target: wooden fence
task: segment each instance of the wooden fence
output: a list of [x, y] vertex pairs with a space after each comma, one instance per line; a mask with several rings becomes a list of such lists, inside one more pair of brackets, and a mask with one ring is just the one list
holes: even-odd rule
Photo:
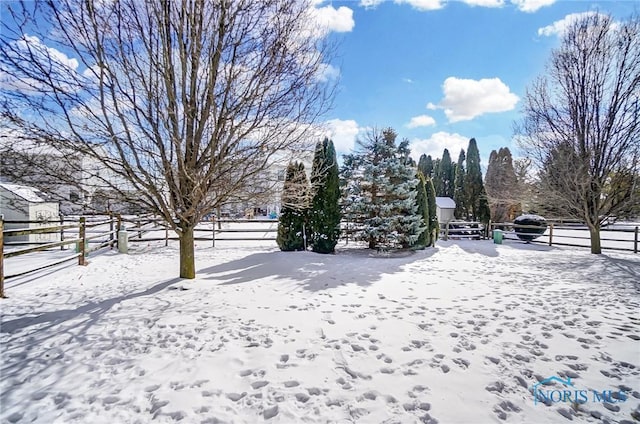
[[[4, 280], [37, 271], [76, 259], [79, 265], [86, 265], [86, 256], [91, 252], [106, 247], [114, 247], [117, 243], [119, 230], [126, 230], [128, 237], [128, 241], [133, 243], [157, 241], [164, 241], [165, 247], [170, 240], [178, 240], [178, 236], [167, 224], [156, 218], [150, 217], [121, 217], [116, 215], [99, 218], [82, 217], [70, 220], [63, 217], [58, 221], [4, 221], [0, 218], [0, 297], [5, 297]], [[194, 241], [210, 241], [213, 247], [217, 241], [275, 241], [278, 221], [269, 219], [224, 219], [205, 223], [207, 228], [200, 227], [195, 229]], [[527, 226], [510, 223], [491, 223], [487, 225], [477, 222], [450, 222], [440, 224], [440, 237], [445, 240], [452, 239], [482, 239], [490, 237], [496, 229], [502, 230], [504, 239], [519, 240], [515, 230], [521, 228], [540, 228], [533, 226]], [[29, 270], [8, 275], [4, 275], [4, 259], [59, 247], [63, 250], [70, 245], [75, 245], [75, 251], [71, 254]], [[588, 242], [590, 236], [584, 234], [585, 227], [550, 222], [544, 235], [532, 242], [553, 245], [580, 247], [589, 247], [589, 243], [572, 243], [565, 241], [578, 239]], [[601, 229], [603, 249], [630, 251], [637, 253], [640, 249], [639, 226], [626, 229], [609, 227]], [[50, 242], [36, 241], [9, 241], [9, 237], [51, 233], [59, 234], [59, 240]], [[232, 224], [271, 224], [260, 228], [228, 228]], [[348, 244], [349, 234], [358, 230], [347, 225], [343, 229], [343, 237]], [[38, 227], [29, 227], [5, 229], [5, 224], [20, 225], [38, 224]], [[614, 237], [618, 233], [633, 233], [629, 238]], [[606, 245], [610, 242], [622, 244], [626, 247]], [[236, 233], [235, 237], [224, 236]], [[7, 250], [6, 247], [21, 247]]]
[[[590, 238], [587, 227], [583, 225], [569, 225], [552, 222], [548, 222], [545, 233], [538, 238], [530, 241], [532, 243], [536, 243], [561, 246], [580, 247], [590, 247]], [[638, 253], [640, 249], [640, 227], [636, 225], [628, 228], [616, 228], [609, 226], [600, 229], [601, 241], [601, 246], [603, 250], [629, 251], [634, 253]], [[497, 229], [503, 231], [503, 239], [520, 240], [517, 235], [516, 229], [537, 229], [541, 228], [537, 226], [515, 224], [511, 223], [490, 223], [489, 227], [491, 232]], [[630, 234], [628, 238], [621, 238], [620, 233]], [[572, 243], [571, 240], [580, 240], [585, 241], [582, 243]]]
[[[277, 232], [277, 227], [278, 221], [271, 219], [223, 219], [215, 221], [202, 222], [200, 226], [194, 229], [194, 241], [210, 241], [214, 248], [217, 241], [276, 241], [275, 235], [269, 236], [268, 234]], [[164, 241], [166, 246], [169, 241], [179, 240], [178, 236], [169, 226], [166, 222], [156, 218], [130, 218], [122, 217], [122, 223], [123, 227], [129, 235], [129, 242], [137, 243], [141, 242]], [[267, 228], [226, 228], [230, 224], [267, 224], [272, 224]], [[225, 234], [237, 234], [241, 236], [231, 237], [225, 236]], [[210, 228], [202, 228], [202, 224], [209, 224]], [[258, 236], [259, 232], [263, 235]]]
[[476, 222], [453, 221], [453, 222], [440, 223], [440, 238], [443, 240], [454, 239], [471, 239], [478, 240], [488, 238], [488, 228], [484, 223]]
[[[112, 216], [111, 217], [91, 220], [81, 216], [77, 221], [61, 218], [59, 222], [55, 221], [5, 221], [0, 218], [0, 298], [5, 298], [4, 282], [5, 280], [48, 268], [77, 258], [79, 265], [85, 265], [89, 253], [108, 246], [113, 247], [116, 242], [116, 229], [120, 227], [119, 218]], [[70, 245], [75, 245], [75, 251], [71, 254], [28, 270], [8, 275], [4, 274], [4, 259], [59, 247], [63, 250]], [[28, 236], [35, 234], [54, 234], [59, 235], [59, 240], [50, 242], [22, 240], [18, 241], [10, 241], [9, 237]], [[28, 227], [5, 229], [6, 224], [13, 225], [26, 225]], [[7, 250], [4, 248], [12, 246], [34, 246]], [[31, 227], [34, 223], [38, 227]], [[90, 242], [95, 245], [90, 247]]]

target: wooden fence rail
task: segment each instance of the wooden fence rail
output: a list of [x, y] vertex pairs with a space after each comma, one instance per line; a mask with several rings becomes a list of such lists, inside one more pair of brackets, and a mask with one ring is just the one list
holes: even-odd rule
[[[267, 234], [277, 233], [277, 220], [269, 219], [219, 219], [221, 220], [209, 221], [211, 228], [194, 228], [194, 241], [210, 241], [215, 248], [216, 241], [276, 241], [276, 236], [268, 237]], [[179, 239], [177, 234], [171, 235], [172, 230], [167, 223], [159, 219], [150, 219], [144, 220], [122, 218], [123, 225], [127, 232], [134, 236], [128, 239], [133, 243], [157, 241], [164, 241], [166, 246], [171, 241], [175, 241]], [[273, 224], [268, 228], [245, 228], [241, 229], [233, 228], [224, 228], [222, 224], [233, 224], [235, 223], [245, 223], [255, 224], [266, 223]], [[263, 237], [224, 237], [224, 234], [239, 234], [241, 233], [263, 233]], [[146, 237], [144, 235], [153, 232], [162, 232], [165, 236]], [[207, 236], [196, 236], [203, 233]]]
[[[560, 224], [553, 222], [548, 222], [545, 233], [540, 236], [543, 240], [535, 239], [528, 242], [535, 243], [561, 246], [578, 247], [590, 247], [590, 235], [567, 234], [567, 232], [589, 231], [585, 226], [567, 225]], [[640, 226], [634, 226], [630, 228], [600, 228], [601, 249], [605, 250], [629, 251], [635, 253], [640, 252]], [[510, 223], [490, 223], [489, 227], [492, 234], [495, 229], [502, 229], [504, 239], [518, 240], [516, 229], [539, 229], [539, 226], [521, 225]], [[633, 238], [624, 238], [609, 236], [608, 233], [622, 233], [633, 234]], [[557, 239], [584, 240], [586, 244], [580, 244], [561, 241]], [[615, 242], [630, 247], [611, 246], [601, 242]]]
[[488, 237], [487, 228], [488, 228], [484, 223], [478, 222], [452, 221], [453, 222], [440, 223], [440, 237], [444, 240], [448, 240], [449, 238], [456, 239], [472, 239], [476, 240], [483, 239]]
[[[77, 259], [79, 265], [86, 265], [86, 257], [89, 253], [107, 246], [113, 247], [116, 242], [115, 234], [120, 225], [119, 217], [112, 216], [107, 219], [94, 220], [88, 220], [84, 217], [80, 217], [78, 221], [73, 223], [66, 223], [63, 217], [58, 225], [56, 221], [6, 221], [0, 217], [0, 298], [6, 298], [4, 286], [5, 280], [51, 267], [70, 260]], [[75, 254], [23, 271], [14, 273], [10, 275], [5, 275], [4, 259], [51, 249], [58, 247], [62, 249], [69, 245], [76, 245]], [[27, 236], [34, 234], [59, 234], [60, 241], [38, 242], [28, 241], [19, 241], [11, 242], [6, 239], [10, 237]], [[16, 225], [29, 224], [37, 224], [38, 227], [28, 228], [30, 227], [5, 229], [6, 224]], [[27, 246], [35, 244], [37, 246], [5, 251], [5, 246]], [[77, 230], [71, 233], [75, 236], [71, 238], [65, 237], [65, 230]], [[89, 242], [93, 242], [96, 246], [89, 248]], [[109, 231], [100, 228], [109, 225]]]
[[[171, 235], [172, 231], [168, 224], [154, 217], [136, 217], [130, 218], [114, 215], [107, 218], [94, 218], [80, 217], [78, 221], [62, 218], [58, 221], [43, 222], [39, 221], [4, 221], [0, 218], [0, 297], [5, 297], [4, 280], [37, 271], [77, 258], [79, 266], [86, 264], [86, 256], [91, 252], [108, 246], [112, 247], [117, 244], [117, 232], [124, 229], [130, 235], [129, 242], [141, 242], [164, 241], [166, 246], [170, 240], [178, 240], [177, 234]], [[217, 241], [274, 241], [277, 237], [268, 235], [277, 232], [277, 220], [265, 219], [222, 219], [209, 222], [211, 228], [197, 228], [193, 231], [204, 236], [193, 237], [195, 241], [210, 241], [214, 247]], [[506, 239], [517, 239], [516, 229], [525, 228], [540, 228], [535, 226], [527, 226], [510, 223], [491, 223], [487, 225], [477, 222], [449, 222], [440, 224], [440, 234], [443, 239], [481, 239], [491, 237], [494, 230], [501, 229]], [[26, 271], [5, 275], [4, 259], [59, 247], [64, 250], [67, 245], [76, 245], [75, 253], [68, 256]], [[549, 222], [547, 229], [541, 240], [533, 240], [532, 243], [579, 247], [589, 247], [582, 244], [568, 243], [557, 239], [589, 240], [588, 236], [565, 234], [569, 231], [584, 230], [584, 228], [569, 224]], [[601, 233], [634, 233], [632, 240], [608, 235], [600, 238], [604, 242], [627, 243], [631, 248], [602, 245], [603, 249], [631, 251], [638, 253], [640, 246], [639, 226], [630, 229], [606, 228], [601, 229]], [[8, 237], [49, 233], [59, 233], [59, 241], [8, 241]], [[222, 224], [269, 224], [268, 228], [224, 228]], [[349, 234], [359, 230], [348, 223], [343, 223], [344, 238], [348, 241]], [[241, 237], [225, 237], [224, 233], [233, 234], [255, 234], [262, 233], [262, 237], [245, 236]], [[34, 228], [25, 227], [6, 229], [6, 224], [18, 225], [25, 224], [39, 224]], [[22, 246], [31, 246], [5, 252], [5, 246]], [[163, 235], [159, 236], [152, 234], [159, 232]]]

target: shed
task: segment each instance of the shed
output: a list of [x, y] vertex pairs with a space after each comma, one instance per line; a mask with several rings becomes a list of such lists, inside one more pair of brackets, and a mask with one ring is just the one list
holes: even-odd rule
[[[47, 196], [36, 188], [28, 186], [6, 183], [0, 183], [0, 215], [3, 215], [5, 221], [40, 221], [29, 223], [5, 223], [5, 229], [34, 228], [49, 225], [52, 220], [57, 221], [59, 216], [59, 203], [48, 201]], [[33, 234], [21, 236], [7, 237], [7, 241], [16, 241], [37, 243], [40, 242], [50, 242], [59, 241], [59, 233], [45, 233], [43, 234]]]
[[446, 223], [452, 221], [454, 218], [454, 213], [456, 206], [454, 200], [449, 197], [436, 197], [436, 213], [439, 223]]

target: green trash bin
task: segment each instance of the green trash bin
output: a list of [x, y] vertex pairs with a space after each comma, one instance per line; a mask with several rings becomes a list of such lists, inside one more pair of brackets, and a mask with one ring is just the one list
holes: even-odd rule
[[494, 229], [493, 232], [493, 236], [494, 244], [502, 244], [503, 238], [503, 231], [498, 229]]

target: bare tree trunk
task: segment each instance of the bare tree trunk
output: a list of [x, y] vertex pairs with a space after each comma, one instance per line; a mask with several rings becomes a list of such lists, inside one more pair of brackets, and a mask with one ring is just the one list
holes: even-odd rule
[[194, 243], [194, 231], [193, 227], [187, 227], [182, 229], [179, 235], [180, 249], [180, 278], [193, 279], [195, 278], [195, 266]]
[[602, 252], [601, 246], [600, 231], [600, 224], [599, 222], [595, 224], [588, 223], [590, 234], [591, 254], [601, 254]]

